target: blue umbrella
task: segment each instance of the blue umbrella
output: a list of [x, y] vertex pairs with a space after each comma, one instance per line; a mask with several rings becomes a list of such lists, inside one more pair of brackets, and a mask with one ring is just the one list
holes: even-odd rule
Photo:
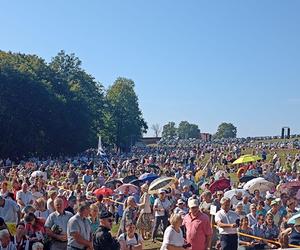
[[288, 221], [287, 224], [295, 224], [295, 220], [299, 218], [300, 216], [300, 211], [298, 212], [291, 217]]
[[139, 177], [140, 182], [141, 181], [145, 181], [143, 182], [149, 181], [151, 182], [159, 177], [159, 176], [153, 173], [145, 173], [143, 174]]

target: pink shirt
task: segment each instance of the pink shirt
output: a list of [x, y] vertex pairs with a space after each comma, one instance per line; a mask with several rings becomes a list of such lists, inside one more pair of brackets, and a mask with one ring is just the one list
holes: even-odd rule
[[191, 244], [190, 250], [205, 250], [206, 246], [207, 236], [211, 236], [213, 234], [209, 218], [206, 214], [199, 212], [197, 217], [193, 219], [192, 218], [190, 214], [188, 214], [184, 217], [183, 224], [185, 225], [186, 229], [186, 238], [187, 242]]

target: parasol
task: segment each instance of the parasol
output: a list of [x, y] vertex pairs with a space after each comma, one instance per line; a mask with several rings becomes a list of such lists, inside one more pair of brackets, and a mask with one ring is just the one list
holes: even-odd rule
[[123, 182], [124, 183], [130, 183], [132, 181], [137, 179], [138, 178], [134, 175], [132, 175], [124, 177]]
[[209, 190], [212, 192], [210, 193], [215, 193], [217, 191], [223, 191], [225, 189], [229, 188], [231, 186], [230, 181], [229, 179], [221, 179], [216, 181], [210, 185]]
[[275, 188], [275, 185], [272, 183], [268, 181], [261, 177], [257, 177], [249, 181], [245, 184], [243, 188], [244, 190], [248, 190], [251, 194], [253, 194], [255, 190], [259, 190], [261, 192], [265, 192]]
[[246, 190], [242, 189], [234, 189], [227, 191], [224, 193], [224, 197], [226, 197], [230, 199], [231, 199], [238, 193], [242, 193], [243, 196], [250, 196], [250, 195]]
[[160, 177], [152, 182], [149, 187], [148, 192], [150, 194], [152, 194], [157, 193], [159, 189], [166, 189], [170, 187], [176, 182], [176, 178], [170, 177]]
[[111, 196], [113, 194], [113, 190], [107, 187], [102, 187], [98, 189], [97, 189], [92, 193], [97, 196], [100, 195], [107, 196]]
[[239, 164], [253, 162], [263, 159], [261, 157], [252, 155], [243, 155], [233, 162], [233, 164]]
[[146, 173], [142, 174], [138, 179], [141, 181], [145, 181], [143, 182], [149, 181], [151, 182], [156, 179], [160, 177], [154, 173]]
[[122, 185], [116, 189], [115, 188], [115, 192], [122, 192], [126, 194], [128, 191], [128, 194], [137, 193], [138, 191], [138, 187], [132, 184], [128, 183]]

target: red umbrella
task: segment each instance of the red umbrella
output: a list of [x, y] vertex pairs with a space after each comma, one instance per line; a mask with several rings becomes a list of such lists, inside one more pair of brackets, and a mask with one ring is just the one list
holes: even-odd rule
[[111, 196], [113, 194], [113, 190], [109, 188], [105, 187], [100, 187], [102, 188], [97, 189], [92, 193], [96, 195]]
[[210, 185], [209, 190], [212, 192], [210, 193], [215, 193], [217, 191], [223, 191], [223, 190], [228, 188], [232, 185], [230, 185], [230, 180], [228, 179], [221, 179], [216, 181]]
[[280, 187], [284, 188], [289, 189], [297, 187], [300, 187], [300, 181], [293, 181], [286, 183], [282, 184], [282, 186]]

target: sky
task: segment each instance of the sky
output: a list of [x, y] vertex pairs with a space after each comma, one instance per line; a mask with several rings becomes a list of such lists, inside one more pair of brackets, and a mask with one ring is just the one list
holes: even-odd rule
[[[143, 115], [149, 126], [156, 123], [162, 126], [170, 121], [178, 122], [185, 120], [198, 125], [202, 132], [215, 133], [219, 124], [223, 122], [232, 122], [237, 128], [239, 137], [274, 135], [279, 135], [282, 126], [290, 126], [292, 134], [300, 134], [300, 11], [300, 0], [250, 0], [246, 1], [236, 0], [203, 1], [199, 0], [118, 0], [101, 1], [97, 0], [53, 0], [49, 1], [27, 0], [1, 1], [0, 24], [0, 50], [36, 54], [48, 61], [61, 50], [74, 54], [81, 59], [83, 68], [106, 87], [112, 84], [119, 76], [129, 78], [135, 82], [136, 90]], [[155, 134], [149, 128], [148, 137]]]

